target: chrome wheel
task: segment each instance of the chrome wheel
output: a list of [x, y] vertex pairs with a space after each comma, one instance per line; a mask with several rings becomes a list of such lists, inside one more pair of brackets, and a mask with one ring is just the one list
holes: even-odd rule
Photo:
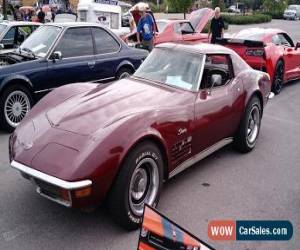
[[130, 77], [130, 73], [128, 72], [123, 72], [119, 77], [119, 79], [122, 79]]
[[5, 118], [7, 122], [11, 127], [15, 128], [19, 124], [29, 111], [31, 107], [29, 98], [23, 91], [17, 90], [9, 94], [4, 104], [4, 112]]
[[156, 163], [153, 159], [149, 158], [145, 158], [138, 164], [131, 178], [129, 190], [129, 204], [132, 211], [136, 216], [142, 216], [145, 203], [149, 204], [151, 206], [155, 203], [156, 197], [158, 193], [159, 185], [159, 174], [158, 167]]
[[249, 116], [247, 131], [247, 140], [249, 144], [253, 144], [256, 140], [259, 132], [260, 124], [260, 111], [258, 107], [257, 106], [253, 106]]

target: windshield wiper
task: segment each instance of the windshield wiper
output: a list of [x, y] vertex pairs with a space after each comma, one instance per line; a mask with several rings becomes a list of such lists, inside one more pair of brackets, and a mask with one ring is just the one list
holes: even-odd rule
[[21, 48], [21, 46], [19, 52], [20, 50], [20, 55], [22, 50], [23, 51], [24, 51], [29, 54], [33, 56], [34, 59], [36, 59], [36, 55], [35, 54], [31, 49], [27, 48]]

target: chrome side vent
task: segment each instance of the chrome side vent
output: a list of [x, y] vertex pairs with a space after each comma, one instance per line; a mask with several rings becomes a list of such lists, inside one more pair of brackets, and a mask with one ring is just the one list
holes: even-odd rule
[[191, 148], [192, 136], [190, 136], [180, 141], [176, 142], [177, 143], [173, 145], [171, 151], [171, 159], [173, 164], [176, 164], [184, 160], [187, 155], [191, 154]]

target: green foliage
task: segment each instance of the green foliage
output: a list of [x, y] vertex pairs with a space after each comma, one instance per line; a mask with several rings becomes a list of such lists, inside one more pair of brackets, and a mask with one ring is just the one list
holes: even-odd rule
[[222, 15], [224, 21], [228, 23], [229, 24], [253, 24], [269, 22], [273, 19], [272, 18], [270, 15], [260, 14], [254, 14], [252, 15]]
[[188, 9], [192, 6], [193, 0], [168, 0], [166, 1], [168, 5], [171, 12], [177, 12], [186, 13]]
[[154, 11], [154, 13], [161, 12], [165, 12], [166, 8], [166, 7], [165, 3], [161, 3], [159, 6], [159, 9], [157, 5], [157, 4], [150, 2], [149, 5], [153, 13]]
[[225, 11], [226, 10], [224, 0], [212, 0], [212, 7], [213, 9], [217, 7], [220, 7], [221, 11]]
[[288, 1], [286, 0], [276, 0], [278, 1], [272, 0], [264, 0], [263, 3], [263, 8], [265, 13], [269, 13], [274, 18], [282, 18], [283, 13], [285, 9], [286, 9], [288, 5]]

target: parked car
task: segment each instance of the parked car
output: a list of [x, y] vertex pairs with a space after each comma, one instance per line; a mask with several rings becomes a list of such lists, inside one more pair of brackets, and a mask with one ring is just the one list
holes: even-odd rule
[[289, 5], [287, 9], [284, 12], [283, 17], [284, 19], [299, 20], [300, 18], [300, 5]]
[[[209, 8], [205, 8], [194, 11], [191, 14], [187, 20], [161, 20], [156, 24], [158, 31], [155, 36], [154, 41], [155, 45], [162, 43], [169, 42], [190, 42], [197, 41], [208, 42], [208, 33], [203, 33], [204, 29], [210, 21], [214, 14], [213, 10]], [[134, 32], [126, 36], [124, 40], [131, 43], [136, 41], [136, 30]]]
[[90, 83], [68, 85], [55, 90], [42, 99], [16, 129], [9, 139], [9, 147], [11, 166], [21, 172], [23, 176], [33, 181], [41, 195], [67, 207], [90, 208], [98, 205], [107, 198], [110, 211], [117, 222], [128, 229], [134, 229], [140, 225], [145, 203], [155, 207], [158, 202], [164, 180], [169, 179], [220, 148], [232, 142], [241, 152], [250, 152], [255, 146], [259, 132], [264, 108], [270, 94], [270, 80], [268, 74], [254, 70], [233, 51], [222, 46], [207, 44], [189, 45], [166, 43], [156, 47], [133, 76], [108, 85], [97, 85]]
[[34, 33], [15, 51], [0, 55], [0, 125], [8, 131], [12, 131], [26, 115], [41, 94], [46, 93], [53, 89], [66, 84], [78, 82], [93, 81], [107, 81], [126, 77], [131, 74], [137, 69], [148, 54], [146, 51], [130, 48], [108, 29], [96, 24], [82, 23], [71, 23], [57, 24], [45, 24]]
[[279, 94], [282, 89], [282, 87], [286, 82], [300, 78], [300, 43], [294, 43], [288, 34], [284, 31], [277, 29], [250, 28], [241, 31], [231, 36], [231, 38], [218, 40], [220, 43], [236, 51], [248, 64], [254, 68], [268, 73], [272, 81], [272, 90], [275, 94]]
[[9, 22], [5, 21], [1, 23], [0, 24], [0, 53], [8, 52], [13, 50], [18, 47], [21, 43], [35, 31], [40, 25], [39, 23], [27, 22]]
[[245, 4], [241, 3], [237, 3], [233, 5], [232, 5], [228, 8], [228, 12], [230, 13], [234, 13], [238, 14], [246, 12], [245, 11]]

